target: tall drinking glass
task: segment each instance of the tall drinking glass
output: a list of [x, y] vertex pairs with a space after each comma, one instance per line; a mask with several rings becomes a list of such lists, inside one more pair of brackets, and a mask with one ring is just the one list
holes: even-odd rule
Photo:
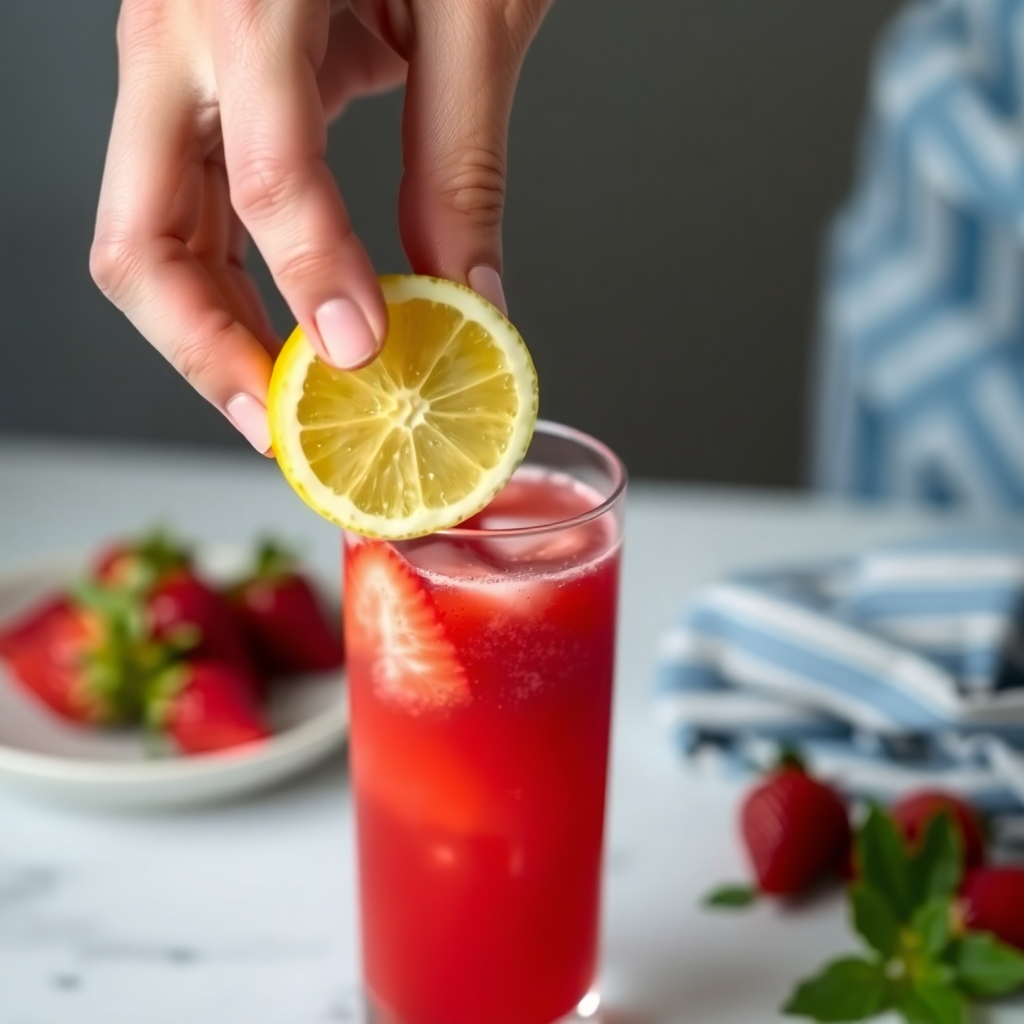
[[571, 428], [540, 422], [523, 466], [487, 509], [461, 527], [420, 539], [391, 543], [349, 535], [345, 539], [345, 623], [351, 708], [351, 761], [357, 824], [364, 976], [372, 1021], [384, 1024], [550, 1024], [575, 1012], [593, 1012], [598, 942], [600, 878], [623, 510], [627, 474], [610, 449]]

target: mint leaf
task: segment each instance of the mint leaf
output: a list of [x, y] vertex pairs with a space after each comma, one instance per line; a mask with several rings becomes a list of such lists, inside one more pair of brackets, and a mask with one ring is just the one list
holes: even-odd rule
[[903, 923], [908, 921], [914, 908], [911, 894], [907, 855], [903, 839], [898, 833], [892, 819], [876, 806], [872, 806], [857, 836], [857, 854], [863, 882], [875, 890], [890, 906], [898, 922]]
[[911, 860], [910, 872], [911, 894], [915, 906], [937, 897], [950, 897], [956, 892], [962, 879], [964, 858], [961, 832], [948, 811], [944, 809], [932, 818], [918, 850]]
[[917, 909], [914, 913], [911, 924], [911, 928], [925, 955], [929, 958], [935, 957], [944, 950], [950, 939], [950, 901], [946, 898], [938, 898], [930, 901]]
[[832, 961], [815, 977], [801, 983], [782, 1009], [786, 1015], [807, 1017], [820, 1022], [849, 1022], [867, 1019], [878, 1015], [893, 1005], [891, 984], [885, 974], [883, 966], [854, 957]]
[[894, 955], [898, 949], [900, 940], [899, 924], [886, 901], [876, 890], [862, 883], [857, 883], [848, 889], [848, 898], [852, 920], [855, 928], [871, 947], [886, 957]]
[[928, 1007], [921, 999], [914, 989], [901, 988], [894, 1000], [894, 1007], [908, 1024], [934, 1024], [931, 1012]]
[[962, 988], [972, 995], [982, 997], [1001, 996], [1012, 992], [1024, 986], [1024, 956], [1015, 949], [999, 941], [993, 934], [978, 932], [968, 932], [954, 945], [950, 958]]
[[703, 906], [713, 908], [743, 908], [749, 906], [757, 900], [759, 894], [757, 889], [748, 885], [724, 885], [706, 894], [702, 901]]
[[925, 1019], [931, 1024], [964, 1024], [967, 1020], [967, 1001], [961, 993], [949, 986], [934, 985], [926, 983], [916, 983], [913, 990], [920, 1004], [929, 1013]]
[[938, 986], [957, 985], [957, 975], [955, 969], [949, 964], [938, 960], [922, 966], [918, 965], [917, 981], [921, 983]]

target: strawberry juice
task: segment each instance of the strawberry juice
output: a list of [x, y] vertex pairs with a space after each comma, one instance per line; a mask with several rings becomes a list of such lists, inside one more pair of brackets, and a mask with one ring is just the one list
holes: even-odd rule
[[[599, 448], [610, 462], [603, 488], [528, 461], [485, 511], [458, 530], [397, 544], [346, 537], [346, 634], [352, 718], [351, 754], [357, 814], [364, 970], [373, 1019], [390, 1024], [549, 1024], [571, 1013], [595, 982], [601, 857], [612, 684], [624, 474], [613, 455]], [[566, 430], [553, 439], [559, 445], [582, 443]]]

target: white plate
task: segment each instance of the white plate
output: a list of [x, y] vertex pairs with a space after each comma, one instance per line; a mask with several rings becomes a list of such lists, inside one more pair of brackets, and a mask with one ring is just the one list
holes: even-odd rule
[[[268, 713], [275, 733], [264, 743], [219, 754], [154, 759], [145, 754], [138, 733], [92, 730], [62, 720], [23, 692], [0, 663], [0, 783], [43, 797], [75, 805], [116, 809], [157, 809], [212, 802], [249, 793], [288, 778], [322, 760], [344, 742], [348, 725], [343, 672], [297, 678], [276, 688]], [[40, 563], [0, 576], [0, 623], [5, 622], [45, 595], [59, 589], [80, 572], [86, 561], [77, 556]], [[211, 548], [200, 555], [201, 568], [212, 578], [225, 578], [245, 560], [244, 552], [228, 548]], [[332, 593], [325, 581], [319, 581], [322, 596]], [[337, 599], [324, 598], [326, 603], [337, 608]]]

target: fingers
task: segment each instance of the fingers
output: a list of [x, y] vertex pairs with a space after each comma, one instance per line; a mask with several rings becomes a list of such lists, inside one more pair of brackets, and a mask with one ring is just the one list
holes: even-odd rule
[[350, 10], [346, 9], [332, 18], [326, 54], [318, 75], [318, 84], [326, 118], [329, 122], [341, 114], [352, 99], [387, 91], [405, 82], [407, 63], [390, 47], [364, 26]]
[[203, 184], [201, 208], [197, 226], [189, 242], [189, 249], [216, 285], [230, 313], [248, 329], [272, 357], [280, 350], [280, 344], [254, 282], [244, 266], [248, 236], [230, 205], [226, 173], [222, 158], [210, 157], [203, 167]]
[[444, 0], [417, 8], [411, 49], [403, 124], [404, 176], [400, 192], [399, 223], [407, 254], [414, 270], [465, 282], [506, 312], [501, 277], [501, 226], [506, 186], [508, 124], [516, 85], [525, 54], [548, 6], [547, 0]]
[[98, 285], [133, 323], [203, 396], [224, 412], [260, 452], [269, 448], [265, 403], [271, 367], [270, 356], [253, 334], [228, 310], [219, 289], [186, 244], [199, 225], [204, 183], [204, 144], [196, 125], [202, 120], [196, 96], [182, 84], [191, 79], [174, 66], [174, 51], [168, 47], [159, 59], [153, 59], [153, 51], [135, 39], [132, 53], [123, 54], [120, 89], [105, 169], [91, 259], [91, 271]]
[[214, 40], [214, 64], [220, 103], [225, 156], [232, 205], [263, 255], [285, 300], [322, 357], [340, 368], [356, 368], [374, 359], [387, 332], [387, 313], [377, 279], [365, 249], [355, 235], [341, 197], [324, 159], [327, 131], [316, 78], [327, 37], [328, 7], [320, 0], [243, 0], [218, 6]]

